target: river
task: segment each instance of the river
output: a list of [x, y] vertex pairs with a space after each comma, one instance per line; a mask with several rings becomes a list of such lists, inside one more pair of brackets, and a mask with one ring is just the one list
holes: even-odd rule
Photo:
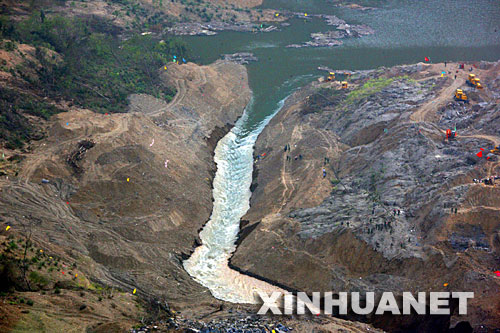
[[265, 0], [261, 7], [312, 13], [336, 15], [350, 24], [367, 24], [375, 30], [375, 34], [361, 38], [344, 40], [344, 45], [333, 48], [312, 48], [290, 49], [286, 45], [308, 41], [310, 33], [334, 29], [319, 19], [306, 20], [294, 19], [290, 21], [291, 25], [275, 32], [254, 34], [250, 33], [224, 32], [214, 36], [190, 36], [184, 38], [201, 64], [211, 63], [226, 53], [253, 52], [260, 60], [248, 65], [249, 81], [253, 94], [252, 102], [234, 128], [217, 145], [215, 158], [218, 168], [214, 181], [214, 205], [211, 218], [200, 234], [202, 244], [184, 264], [185, 269], [197, 281], [208, 288], [216, 298], [237, 303], [254, 303], [253, 293], [256, 289], [269, 291], [275, 288], [265, 283], [230, 270], [227, 266], [227, 261], [234, 250], [240, 219], [249, 208], [253, 145], [257, 137], [270, 119], [281, 107], [285, 98], [298, 88], [324, 74], [317, 69], [318, 65], [338, 69], [358, 70], [422, 62], [428, 56], [432, 62], [457, 61], [500, 60], [500, 3], [495, 0], [480, 0], [472, 2], [465, 0], [430, 0], [426, 1], [394, 0], [381, 1], [367, 0], [356, 2], [364, 6], [376, 7], [376, 9], [364, 11], [334, 7], [330, 0]]

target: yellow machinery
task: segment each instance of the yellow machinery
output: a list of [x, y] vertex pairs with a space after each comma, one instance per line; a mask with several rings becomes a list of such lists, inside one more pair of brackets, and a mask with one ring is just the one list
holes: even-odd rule
[[483, 88], [480, 82], [480, 79], [475, 77], [475, 74], [469, 74], [468, 80], [465, 82], [470, 86], [475, 87], [479, 89], [481, 89]]
[[346, 81], [342, 81], [341, 84], [342, 89], [347, 89], [348, 85], [348, 82]]
[[466, 95], [462, 90], [463, 89], [457, 89], [454, 97], [456, 101], [462, 101], [466, 103], [470, 102], [469, 101]]
[[328, 74], [326, 81], [334, 81], [335, 79], [335, 73], [333, 72], [329, 72], [329, 76]]
[[500, 155], [500, 146], [497, 146], [493, 149], [489, 151], [492, 153], [498, 155]]

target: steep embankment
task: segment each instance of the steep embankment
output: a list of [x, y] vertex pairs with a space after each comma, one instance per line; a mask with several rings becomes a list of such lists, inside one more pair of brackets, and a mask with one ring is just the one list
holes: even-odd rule
[[[485, 90], [467, 89], [464, 82], [469, 72], [457, 69], [458, 64], [414, 65], [354, 73], [347, 90], [342, 90], [337, 82], [313, 83], [294, 94], [257, 140], [255, 155], [266, 154], [256, 162], [250, 211], [243, 217], [240, 244], [231, 262], [234, 267], [294, 289], [306, 291], [434, 291], [448, 288], [453, 291], [474, 291], [477, 297], [469, 303], [469, 316], [448, 318], [431, 324], [428, 318], [363, 318], [385, 329], [433, 326], [437, 329], [444, 329], [464, 319], [474, 325], [498, 326], [500, 279], [493, 273], [499, 266], [500, 242], [499, 187], [473, 183], [472, 179], [498, 175], [500, 166], [496, 157], [488, 159], [475, 156], [481, 149], [490, 149], [500, 141], [498, 100], [500, 64], [481, 63], [474, 71], [482, 80]], [[464, 88], [472, 102], [466, 106], [452, 100], [455, 88]], [[445, 141], [445, 130], [457, 126], [457, 140]], [[448, 71], [442, 78], [440, 71]]]
[[198, 312], [204, 306], [217, 304], [208, 292], [190, 278], [181, 266], [182, 255], [190, 253], [198, 238], [198, 231], [209, 218], [212, 207], [211, 184], [215, 170], [212, 154], [216, 144], [242, 113], [250, 98], [246, 69], [242, 66], [226, 62], [219, 62], [206, 66], [169, 64], [167, 70], [162, 69], [167, 84], [177, 86], [178, 94], [170, 105], [149, 95], [133, 95], [129, 112], [124, 114], [97, 114], [92, 111], [68, 107], [69, 111], [53, 117], [48, 123], [48, 137], [33, 144], [32, 153], [27, 153], [20, 167], [18, 177], [0, 178], [2, 225], [11, 227], [8, 234], [31, 229], [35, 244], [69, 262], [76, 262], [80, 272], [95, 281], [131, 292], [135, 287], [139, 295], [168, 299], [170, 304], [181, 308], [187, 304], [196, 304]]

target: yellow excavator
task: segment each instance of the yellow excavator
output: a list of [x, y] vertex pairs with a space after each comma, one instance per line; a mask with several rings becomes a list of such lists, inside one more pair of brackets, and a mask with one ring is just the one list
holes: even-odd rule
[[347, 89], [348, 87], [348, 82], [346, 81], [342, 81], [341, 84], [341, 88], [343, 89]]
[[498, 155], [500, 155], [500, 146], [497, 146], [493, 149], [489, 151], [492, 153]]
[[455, 95], [454, 97], [456, 101], [462, 101], [466, 103], [469, 103], [468, 97], [467, 96], [463, 91], [462, 89], [456, 89]]
[[334, 81], [335, 79], [335, 73], [333, 72], [329, 72], [329, 74], [326, 79], [327, 82]]
[[480, 82], [480, 79], [475, 77], [475, 74], [469, 74], [468, 81], [467, 79], [466, 84], [472, 87], [477, 87], [475, 88], [481, 89], [483, 88]]

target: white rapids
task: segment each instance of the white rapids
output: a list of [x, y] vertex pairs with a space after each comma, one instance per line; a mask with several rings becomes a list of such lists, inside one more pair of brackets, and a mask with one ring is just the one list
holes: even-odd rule
[[[239, 229], [240, 218], [248, 211], [251, 194], [250, 187], [252, 182], [253, 160], [253, 148], [257, 137], [275, 113], [267, 118], [255, 129], [251, 133], [246, 133], [243, 128], [248, 118], [246, 111], [230, 132], [218, 142], [215, 152], [215, 161], [217, 165], [217, 170], [214, 180], [213, 196], [214, 200], [213, 210], [209, 221], [200, 233], [202, 245], [196, 248], [191, 257], [183, 262], [185, 270], [198, 282], [209, 289], [215, 298], [235, 303], [249, 303], [256, 304], [259, 300], [256, 296], [257, 290], [269, 294], [275, 291], [285, 292], [279, 288], [260, 280], [240, 273], [228, 267], [228, 261], [234, 251]], [[281, 100], [279, 109], [283, 106], [285, 100]]]

